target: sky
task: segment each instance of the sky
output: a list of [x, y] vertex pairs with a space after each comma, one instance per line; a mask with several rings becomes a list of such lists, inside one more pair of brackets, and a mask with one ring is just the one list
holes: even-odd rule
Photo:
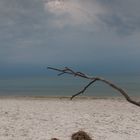
[[101, 73], [114, 74], [140, 74], [140, 66], [139, 62], [140, 58], [140, 10], [139, 6], [140, 2], [139, 0], [0, 0], [0, 76], [7, 75], [45, 74], [49, 72], [46, 69], [47, 66], [59, 67], [59, 68], [67, 66], [77, 70], [86, 72], [103, 74]]

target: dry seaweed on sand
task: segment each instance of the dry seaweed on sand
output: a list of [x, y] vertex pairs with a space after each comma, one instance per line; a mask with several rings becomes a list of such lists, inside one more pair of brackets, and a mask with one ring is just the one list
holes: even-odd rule
[[50, 140], [60, 140], [57, 138], [53, 138]]
[[78, 131], [78, 132], [72, 134], [71, 139], [72, 140], [92, 140], [88, 134], [86, 132], [82, 131]]
[[[71, 139], [72, 140], [92, 140], [90, 137], [86, 132], [82, 131], [78, 131], [78, 132], [72, 134]], [[53, 140], [60, 140], [56, 138], [55, 138], [50, 139]]]

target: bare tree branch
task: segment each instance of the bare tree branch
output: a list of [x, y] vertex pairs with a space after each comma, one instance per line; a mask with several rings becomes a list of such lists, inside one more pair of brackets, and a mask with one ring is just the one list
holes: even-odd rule
[[75, 97], [85, 92], [88, 87], [97, 81], [100, 81], [110, 86], [121, 93], [128, 102], [140, 107], [140, 102], [135, 101], [129, 97], [127, 93], [122, 89], [117, 86], [111, 82], [100, 77], [92, 77], [80, 72], [76, 72], [71, 69], [67, 67], [63, 68], [65, 69], [60, 69], [49, 67], [47, 68], [53, 70], [60, 72], [58, 75], [61, 76], [59, 75], [65, 74], [69, 74], [75, 76], [81, 77], [86, 79], [91, 80], [81, 91], [73, 95], [72, 94], [71, 100]]

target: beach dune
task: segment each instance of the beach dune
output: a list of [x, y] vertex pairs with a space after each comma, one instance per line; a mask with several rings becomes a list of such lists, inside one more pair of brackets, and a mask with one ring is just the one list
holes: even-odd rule
[[95, 98], [97, 99], [91, 98], [77, 98], [71, 101], [69, 98], [59, 98], [61, 97], [53, 98], [46, 98], [24, 97], [15, 97], [11, 98], [5, 97], [0, 97], [0, 140], [49, 140], [54, 137], [58, 138], [61, 140], [70, 140], [72, 134], [80, 130], [87, 132], [95, 140], [140, 140], [140, 108], [125, 101], [125, 100], [117, 98]]

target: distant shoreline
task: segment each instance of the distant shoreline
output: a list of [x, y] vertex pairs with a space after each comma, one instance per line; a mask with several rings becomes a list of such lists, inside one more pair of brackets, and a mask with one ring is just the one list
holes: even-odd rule
[[[42, 100], [40, 99], [44, 100], [47, 99], [45, 100], [50, 99], [66, 99], [70, 100], [71, 96], [29, 96], [31, 95], [27, 96], [20, 96], [12, 95], [14, 96], [8, 95], [6, 96], [0, 95], [0, 99], [37, 99]], [[124, 100], [126, 99], [122, 96], [79, 96], [77, 97], [76, 97], [72, 100], [77, 100], [81, 99], [85, 100], [83, 99], [88, 100], [86, 99], [90, 100], [105, 99], [105, 100], [109, 99], [116, 100]], [[137, 100], [140, 100], [140, 96], [130, 96], [133, 98]]]

